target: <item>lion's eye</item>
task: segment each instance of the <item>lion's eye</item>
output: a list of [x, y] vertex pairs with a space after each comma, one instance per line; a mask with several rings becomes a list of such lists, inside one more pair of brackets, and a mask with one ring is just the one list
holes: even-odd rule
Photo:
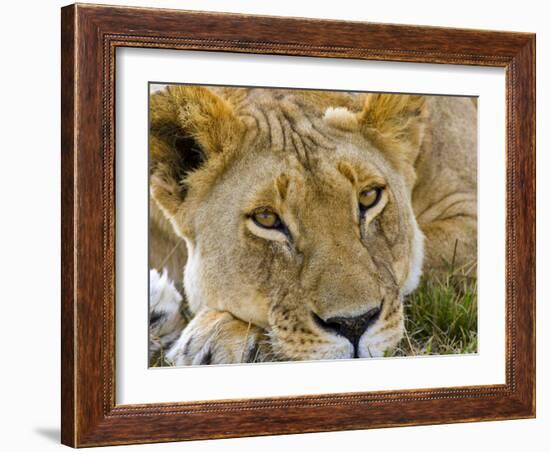
[[269, 229], [275, 229], [281, 227], [282, 224], [279, 216], [272, 211], [268, 210], [260, 210], [252, 213], [252, 218], [256, 224], [262, 227]]
[[359, 200], [360, 208], [363, 210], [369, 209], [375, 206], [380, 200], [382, 191], [382, 187], [373, 187], [375, 188], [370, 188], [362, 191], [359, 195]]

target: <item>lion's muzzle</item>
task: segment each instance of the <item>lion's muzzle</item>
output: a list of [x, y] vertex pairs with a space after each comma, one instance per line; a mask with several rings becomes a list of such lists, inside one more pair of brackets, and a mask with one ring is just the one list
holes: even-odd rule
[[359, 356], [358, 352], [360, 339], [367, 329], [376, 322], [380, 315], [381, 309], [380, 307], [373, 307], [365, 313], [361, 315], [352, 317], [334, 317], [324, 320], [314, 313], [313, 315], [316, 323], [322, 328], [330, 332], [344, 337], [350, 341], [354, 348], [354, 358], [360, 357]]

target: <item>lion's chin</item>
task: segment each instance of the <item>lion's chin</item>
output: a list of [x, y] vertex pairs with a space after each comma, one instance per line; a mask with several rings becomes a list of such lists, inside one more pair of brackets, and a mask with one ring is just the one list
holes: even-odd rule
[[383, 349], [371, 347], [363, 348], [359, 347], [359, 349], [356, 357], [359, 358], [378, 358], [383, 357], [386, 350], [387, 349]]
[[387, 350], [393, 349], [399, 343], [404, 331], [395, 330], [386, 334], [373, 334], [367, 331], [361, 338], [356, 349], [348, 339], [338, 335], [333, 335], [320, 337], [311, 344], [304, 344], [299, 340], [293, 338], [281, 337], [275, 334], [271, 333], [271, 343], [273, 352], [278, 356], [278, 361], [303, 361], [332, 360], [366, 358], [379, 358], [384, 356]]
[[322, 360], [345, 359], [350, 359], [354, 357], [354, 348], [350, 342], [343, 338], [337, 337], [330, 341], [324, 341], [320, 344], [314, 344], [304, 347], [304, 345], [296, 346], [296, 342], [282, 340], [272, 337], [271, 343], [273, 351], [278, 357], [278, 361], [313, 361]]
[[337, 360], [345, 360], [371, 358], [380, 358], [384, 356], [386, 350], [380, 349], [373, 349], [359, 350], [356, 352], [350, 343], [350, 346], [345, 348], [330, 350], [322, 350], [324, 351], [315, 350], [308, 353], [301, 352], [299, 353], [288, 352], [284, 355], [280, 354], [280, 361], [302, 361]]
[[359, 342], [358, 353], [358, 358], [379, 358], [384, 356], [387, 351], [392, 350], [397, 346], [403, 336], [404, 332], [403, 330], [395, 330], [384, 334], [370, 334], [368, 330], [362, 337]]

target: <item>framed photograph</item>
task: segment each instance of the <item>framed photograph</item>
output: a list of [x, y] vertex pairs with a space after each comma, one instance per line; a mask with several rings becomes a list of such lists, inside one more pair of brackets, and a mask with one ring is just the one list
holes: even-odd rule
[[77, 447], [523, 418], [535, 417], [535, 38], [534, 34], [75, 4], [62, 8], [62, 443]]

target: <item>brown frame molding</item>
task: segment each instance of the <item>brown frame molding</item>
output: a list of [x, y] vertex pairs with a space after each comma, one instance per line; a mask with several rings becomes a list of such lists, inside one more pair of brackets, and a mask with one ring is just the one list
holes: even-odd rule
[[[535, 34], [273, 17], [76, 4], [62, 8], [62, 340], [62, 443], [75, 447], [355, 429], [535, 417]], [[506, 279], [506, 383], [502, 385], [206, 402], [116, 406], [114, 378], [115, 260], [114, 87], [116, 47], [141, 47], [310, 56], [502, 67], [506, 69], [507, 136]]]

